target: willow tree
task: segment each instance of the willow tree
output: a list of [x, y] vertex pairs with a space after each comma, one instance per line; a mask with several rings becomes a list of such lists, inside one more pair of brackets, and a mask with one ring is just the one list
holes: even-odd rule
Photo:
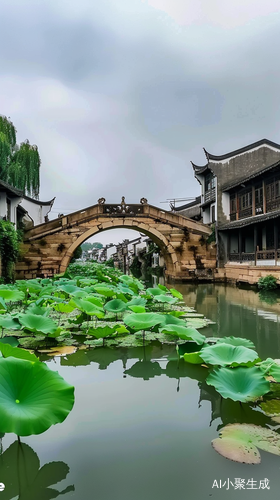
[[19, 147], [16, 143], [16, 130], [12, 122], [6, 116], [0, 116], [0, 179], [21, 190], [28, 195], [38, 198], [40, 185], [39, 178], [40, 166], [41, 162], [37, 146], [35, 145], [30, 145], [28, 140], [22, 142]]

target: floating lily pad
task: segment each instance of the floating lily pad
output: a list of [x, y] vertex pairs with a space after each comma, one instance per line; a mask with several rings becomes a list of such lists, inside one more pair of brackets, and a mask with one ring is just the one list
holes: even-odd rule
[[251, 424], [229, 424], [220, 430], [220, 437], [213, 440], [212, 443], [213, 448], [221, 455], [231, 460], [238, 462], [249, 464], [259, 464], [261, 460], [260, 454], [258, 448], [270, 453], [280, 456], [280, 435], [274, 431], [269, 429]]
[[229, 398], [235, 401], [245, 402], [250, 401], [256, 401], [270, 390], [270, 385], [261, 372], [258, 367], [239, 367], [235, 368], [222, 368], [214, 369], [209, 375], [206, 380], [208, 385], [213, 385], [218, 392], [225, 398]]
[[45, 431], [52, 425], [58, 423], [63, 422], [72, 408], [74, 403], [74, 388], [70, 385], [56, 372], [51, 371], [44, 363], [34, 363], [24, 360], [10, 357], [0, 361], [0, 397], [1, 401], [0, 412], [0, 423], [1, 431], [7, 433], [12, 432], [20, 436], [27, 436], [33, 434], [39, 434]]
[[280, 400], [278, 399], [271, 399], [273, 400], [266, 401], [261, 403], [260, 405], [263, 411], [269, 416], [275, 416], [280, 415]]

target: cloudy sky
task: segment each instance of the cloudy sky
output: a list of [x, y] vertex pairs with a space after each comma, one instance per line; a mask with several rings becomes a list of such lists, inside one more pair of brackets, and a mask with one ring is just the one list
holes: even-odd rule
[[64, 0], [3, 0], [0, 7], [0, 113], [10, 117], [17, 129], [17, 143], [27, 139], [38, 146], [42, 161], [40, 200], [48, 200], [55, 196], [54, 217], [59, 212], [68, 213], [94, 204], [102, 195], [109, 202], [119, 202], [122, 195], [132, 204], [144, 196], [152, 204], [168, 209], [168, 204], [161, 204], [168, 198], [187, 198], [199, 195], [199, 186], [193, 175], [190, 160], [198, 164], [206, 163], [202, 147], [214, 154], [223, 154], [263, 138], [280, 143], [279, 114], [280, 65], [279, 60], [280, 32], [280, 0], [195, 0], [104, 0], [100, 2]]

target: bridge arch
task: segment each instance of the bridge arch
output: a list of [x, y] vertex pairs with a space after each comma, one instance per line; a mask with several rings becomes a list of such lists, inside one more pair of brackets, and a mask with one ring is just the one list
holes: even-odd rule
[[101, 232], [108, 231], [114, 229], [130, 229], [144, 233], [156, 243], [160, 247], [166, 264], [169, 268], [173, 268], [175, 265], [177, 260], [176, 255], [176, 250], [166, 237], [156, 229], [149, 226], [149, 225], [142, 222], [140, 227], [139, 221], [132, 219], [127, 219], [119, 221], [115, 219], [113, 222], [111, 227], [103, 227], [103, 224], [90, 228], [82, 234], [73, 242], [65, 253], [61, 261], [60, 268], [60, 273], [65, 272], [70, 262], [74, 252], [77, 248], [89, 238]]

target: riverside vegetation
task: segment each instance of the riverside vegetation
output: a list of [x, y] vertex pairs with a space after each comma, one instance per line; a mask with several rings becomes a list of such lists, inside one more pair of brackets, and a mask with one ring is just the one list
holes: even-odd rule
[[[14, 285], [0, 285], [0, 326], [2, 330], [0, 342], [0, 395], [2, 403], [0, 410], [0, 432], [13, 432], [20, 436], [42, 433], [53, 424], [63, 421], [74, 405], [74, 389], [55, 372], [51, 371], [37, 356], [42, 352], [69, 354], [80, 348], [97, 349], [105, 346], [110, 349], [144, 347], [153, 342], [175, 345], [179, 364], [199, 365], [198, 369], [204, 371], [206, 384], [215, 388], [221, 399], [229, 399], [240, 404], [250, 402], [267, 417], [267, 424], [263, 427], [249, 423], [243, 424], [238, 422], [224, 426], [220, 432], [220, 436], [212, 442], [214, 449], [222, 455], [233, 460], [248, 463], [260, 463], [259, 448], [280, 456], [280, 437], [277, 430], [271, 429], [280, 423], [280, 362], [269, 358], [265, 360], [260, 359], [253, 343], [247, 339], [238, 337], [208, 338], [199, 331], [211, 322], [182, 302], [182, 295], [175, 289], [159, 285], [155, 288], [145, 288], [142, 282], [106, 266], [94, 263], [84, 265], [72, 264], [64, 275], [52, 278], [17, 281]], [[46, 400], [51, 401], [51, 405], [44, 405]]]

